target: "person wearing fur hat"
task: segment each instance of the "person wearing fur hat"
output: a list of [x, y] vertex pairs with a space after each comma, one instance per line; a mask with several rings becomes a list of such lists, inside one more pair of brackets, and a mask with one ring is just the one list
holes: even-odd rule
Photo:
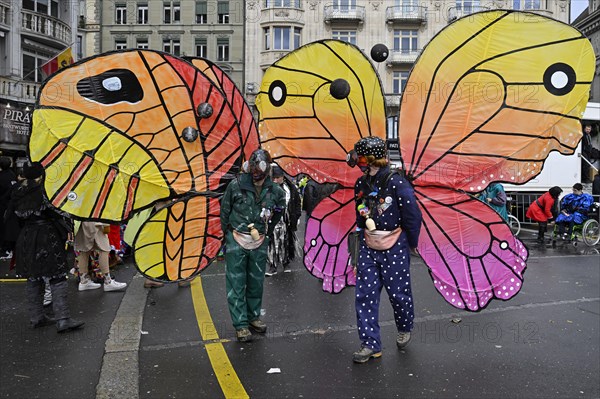
[[369, 136], [358, 141], [348, 156], [349, 166], [358, 166], [365, 174], [356, 181], [355, 188], [356, 218], [360, 239], [358, 257], [355, 267], [356, 276], [355, 299], [358, 333], [361, 344], [361, 349], [353, 354], [353, 362], [364, 363], [373, 358], [381, 357], [382, 349], [378, 317], [381, 289], [385, 287], [394, 311], [395, 324], [398, 332], [396, 342], [398, 349], [403, 349], [409, 343], [414, 317], [413, 301], [410, 280], [410, 255], [416, 252], [422, 220], [422, 216], [415, 197], [412, 185], [402, 174], [390, 170], [386, 157], [386, 143], [378, 137]]
[[258, 333], [266, 333], [267, 325], [260, 319], [260, 315], [269, 239], [285, 208], [285, 194], [279, 186], [273, 183], [269, 175], [271, 164], [271, 157], [267, 151], [259, 149], [253, 152], [248, 161], [247, 170], [235, 179], [230, 182], [222, 198], [220, 220], [227, 250], [225, 255], [226, 267], [226, 287], [229, 310], [238, 341], [247, 342], [253, 340], [249, 328]]
[[[24, 167], [24, 182], [12, 193], [9, 208], [19, 219], [21, 227], [16, 246], [17, 266], [17, 273], [27, 278], [26, 287], [26, 296], [29, 310], [31, 326], [35, 328], [55, 324], [59, 333], [74, 330], [81, 327], [84, 323], [71, 318], [67, 301], [67, 274], [68, 270], [67, 261], [66, 241], [71, 229], [70, 221], [63, 218], [52, 206], [45, 197], [43, 188], [44, 168], [38, 161]], [[51, 319], [46, 316], [43, 305], [44, 291], [44, 282], [50, 286], [53, 300], [52, 304], [55, 319]]]

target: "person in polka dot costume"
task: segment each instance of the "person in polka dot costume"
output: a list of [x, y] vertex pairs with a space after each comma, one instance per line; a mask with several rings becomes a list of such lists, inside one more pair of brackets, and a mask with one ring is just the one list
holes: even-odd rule
[[[377, 137], [366, 137], [357, 142], [354, 147], [354, 152], [349, 155], [365, 174], [357, 180], [355, 187], [355, 198], [357, 210], [357, 227], [361, 232], [360, 249], [356, 270], [357, 276], [355, 301], [358, 331], [361, 342], [361, 349], [353, 354], [353, 362], [363, 363], [372, 358], [380, 358], [382, 351], [378, 317], [381, 289], [385, 288], [393, 308], [395, 321], [398, 332], [397, 343], [398, 348], [402, 349], [408, 344], [413, 326], [414, 313], [410, 277], [410, 254], [417, 248], [422, 218], [421, 212], [417, 204], [412, 185], [402, 174], [390, 171], [386, 157], [386, 146], [383, 140]], [[402, 230], [399, 237], [388, 250], [372, 249], [366, 244], [365, 237], [366, 221], [370, 218], [375, 224], [375, 230], [382, 233]]]

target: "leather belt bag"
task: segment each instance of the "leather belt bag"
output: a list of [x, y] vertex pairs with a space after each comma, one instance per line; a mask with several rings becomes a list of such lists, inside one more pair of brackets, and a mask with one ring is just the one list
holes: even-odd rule
[[397, 243], [402, 232], [402, 230], [399, 226], [398, 228], [392, 231], [375, 230], [371, 231], [364, 229], [365, 237], [365, 242], [368, 247], [372, 249], [381, 251], [390, 249]]
[[264, 240], [265, 236], [261, 234], [259, 240], [254, 240], [250, 234], [244, 233], [239, 232], [235, 230], [232, 231], [234, 240], [243, 248], [249, 250], [257, 249], [261, 246]]

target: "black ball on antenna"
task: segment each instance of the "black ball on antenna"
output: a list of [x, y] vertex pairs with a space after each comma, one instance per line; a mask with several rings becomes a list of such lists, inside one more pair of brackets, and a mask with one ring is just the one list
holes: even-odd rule
[[335, 98], [339, 100], [343, 100], [343, 99], [347, 98], [350, 93], [350, 86], [348, 82], [344, 79], [339, 78], [333, 81], [330, 86], [330, 94]]
[[209, 118], [213, 114], [213, 110], [212, 106], [208, 103], [201, 103], [198, 107], [198, 114], [201, 119]]
[[383, 44], [380, 43], [373, 46], [371, 50], [371, 57], [374, 61], [378, 62], [382, 62], [386, 60], [388, 58], [389, 54], [389, 50], [387, 46]]
[[182, 134], [182, 138], [187, 142], [193, 142], [198, 138], [199, 134], [198, 130], [192, 127], [187, 127], [183, 129]]

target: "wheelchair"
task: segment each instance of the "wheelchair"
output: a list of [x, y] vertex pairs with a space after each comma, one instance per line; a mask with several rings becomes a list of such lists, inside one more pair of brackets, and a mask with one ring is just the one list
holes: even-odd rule
[[[594, 202], [590, 208], [587, 220], [580, 224], [574, 224], [570, 237], [567, 238], [566, 242], [570, 242], [573, 246], [577, 246], [580, 240], [584, 242], [587, 246], [594, 246], [600, 242], [600, 202]], [[556, 247], [558, 242], [561, 238], [558, 233], [558, 226], [555, 224], [552, 237], [552, 247]]]

